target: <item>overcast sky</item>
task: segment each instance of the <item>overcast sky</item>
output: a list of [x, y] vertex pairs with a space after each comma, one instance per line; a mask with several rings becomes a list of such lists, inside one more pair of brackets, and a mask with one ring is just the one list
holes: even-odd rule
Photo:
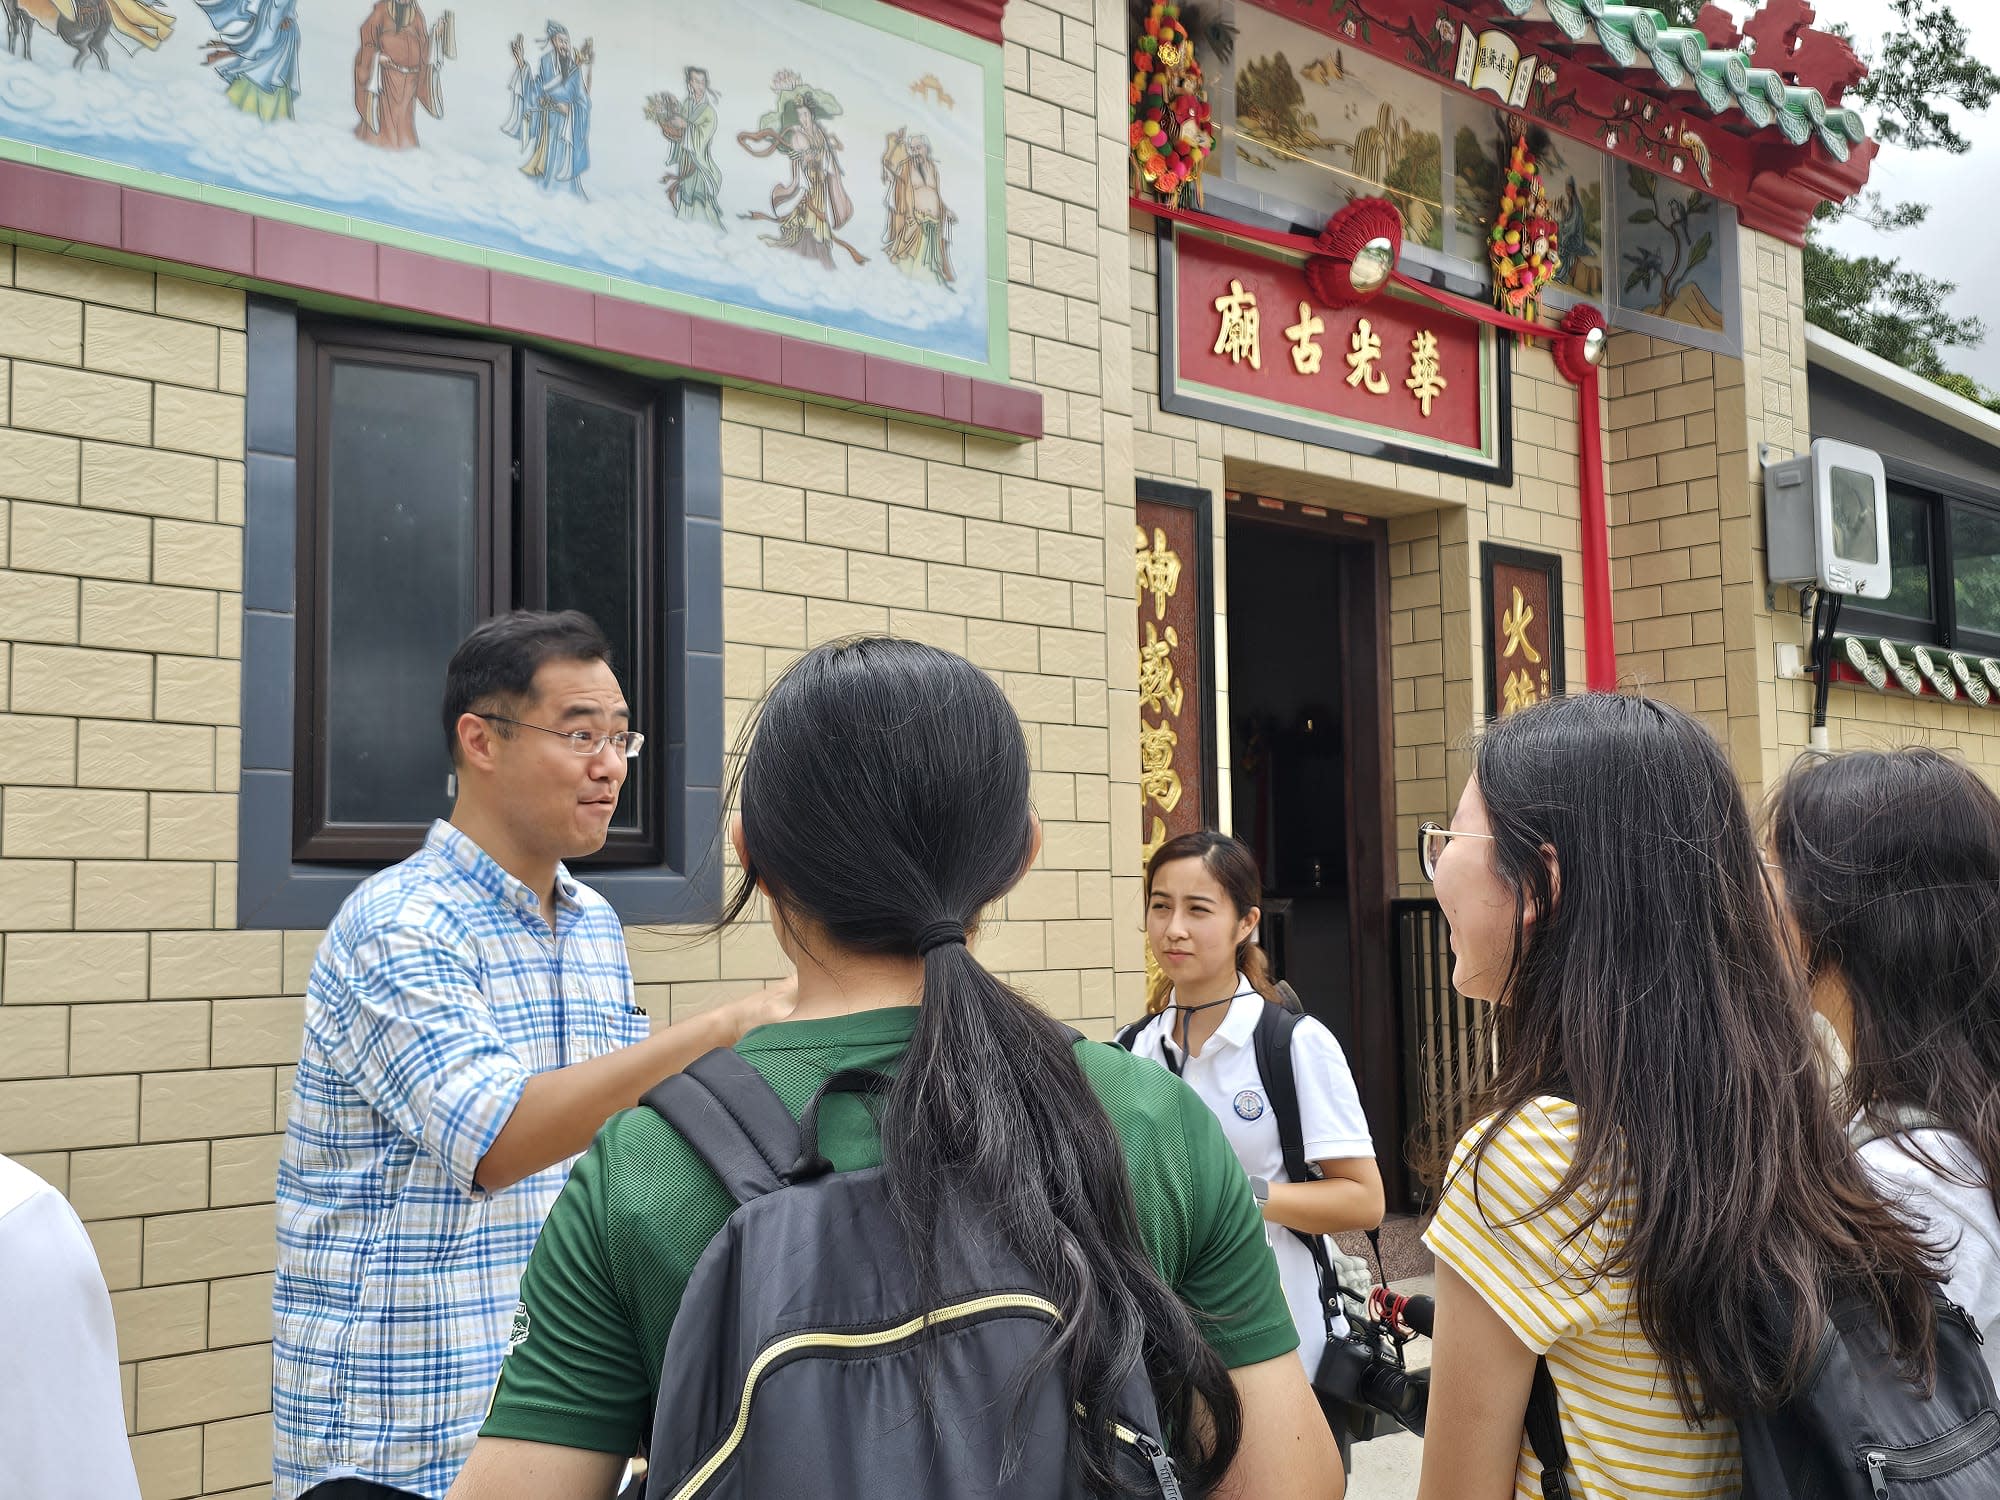
[[[1990, 331], [1979, 349], [1945, 350], [1946, 365], [1963, 370], [1988, 387], [2000, 388], [2000, 102], [1976, 115], [1954, 112], [1954, 122], [1971, 143], [1970, 152], [1958, 157], [1940, 149], [1913, 152], [1885, 145], [1872, 166], [1869, 185], [1890, 201], [1905, 199], [1932, 204], [1929, 220], [1922, 227], [1884, 236], [1849, 220], [1832, 231], [1830, 242], [1846, 254], [1869, 253], [1901, 258], [1907, 266], [1958, 283], [1950, 305], [1954, 313], [1980, 316]], [[1847, 23], [1865, 52], [1874, 52], [1893, 15], [1889, 0], [1818, 0], [1819, 21]], [[1990, 0], [1953, 0], [1954, 10], [1967, 29], [1974, 54], [2000, 68], [2000, 8]]]

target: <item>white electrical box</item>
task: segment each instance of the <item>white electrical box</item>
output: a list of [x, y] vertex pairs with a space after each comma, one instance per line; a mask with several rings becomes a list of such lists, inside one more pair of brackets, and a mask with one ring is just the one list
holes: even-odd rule
[[1824, 437], [1813, 441], [1809, 455], [1764, 465], [1764, 484], [1768, 577], [1772, 584], [1817, 587], [1828, 592], [1877, 599], [1889, 596], [1892, 584], [1884, 467], [1877, 451]]

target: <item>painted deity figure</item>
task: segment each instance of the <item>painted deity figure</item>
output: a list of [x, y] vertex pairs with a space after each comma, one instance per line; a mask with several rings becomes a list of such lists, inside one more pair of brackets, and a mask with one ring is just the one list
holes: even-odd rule
[[354, 67], [355, 105], [359, 119], [354, 133], [362, 142], [393, 150], [418, 147], [414, 112], [420, 103], [433, 118], [443, 118], [442, 61], [455, 56], [455, 19], [447, 9], [434, 26], [428, 26], [423, 12], [415, 0], [378, 0], [362, 25]]
[[582, 178], [589, 165], [589, 135], [594, 44], [587, 38], [580, 49], [573, 48], [567, 28], [551, 19], [539, 44], [546, 49], [536, 69], [529, 69], [523, 39], [517, 35], [510, 44], [515, 67], [510, 83], [512, 109], [502, 131], [521, 142], [528, 155], [520, 170], [550, 190], [564, 189], [584, 198]]
[[760, 118], [758, 130], [738, 133], [738, 144], [758, 159], [781, 155], [791, 164], [791, 177], [771, 190], [771, 212], [747, 211], [743, 218], [775, 223], [777, 234], [760, 236], [763, 242], [833, 267], [832, 247], [839, 246], [860, 266], [868, 258], [836, 233], [853, 215], [853, 206], [845, 188], [838, 152], [845, 149], [839, 139], [828, 132], [825, 123], [843, 112], [831, 93], [809, 87], [789, 68], [773, 77], [775, 107]]
[[719, 202], [722, 173], [711, 152], [718, 122], [714, 102], [720, 96], [711, 86], [706, 68], [691, 65], [684, 70], [685, 98], [677, 101], [668, 93], [648, 102], [646, 112], [670, 144], [669, 170], [661, 177], [670, 204], [680, 219], [700, 219], [720, 231], [724, 226]]
[[910, 277], [949, 286], [955, 281], [950, 259], [951, 227], [958, 217], [941, 201], [938, 165], [927, 137], [900, 129], [888, 136], [881, 164], [882, 179], [887, 188], [885, 202], [888, 218], [882, 245], [891, 262]]
[[299, 0], [196, 0], [215, 32], [204, 63], [216, 67], [217, 76], [226, 82], [228, 102], [266, 121], [295, 119], [294, 105], [298, 94], [299, 36], [296, 14]]

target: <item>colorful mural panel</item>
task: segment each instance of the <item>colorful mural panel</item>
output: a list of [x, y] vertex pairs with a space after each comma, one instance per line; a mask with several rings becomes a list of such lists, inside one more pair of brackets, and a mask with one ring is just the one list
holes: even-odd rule
[[[1517, 127], [1523, 117], [1468, 97], [1451, 94], [1445, 103], [1452, 181], [1449, 251], [1481, 265], [1487, 259], [1487, 237], [1497, 213]], [[1554, 284], [1596, 301], [1603, 296], [1606, 235], [1603, 221], [1605, 157], [1588, 147], [1535, 125], [1527, 134], [1559, 227], [1562, 265]]]
[[1269, 12], [1244, 6], [1235, 11], [1238, 33], [1234, 55], [1235, 177], [1245, 184], [1330, 213], [1357, 196], [1387, 196], [1404, 216], [1406, 240], [1441, 249], [1443, 242], [1441, 95], [1426, 79]]
[[1613, 173], [1619, 249], [1617, 301], [1624, 308], [1703, 331], [1720, 332], [1726, 328], [1724, 258], [1720, 241], [1723, 222], [1721, 207], [1714, 198], [1633, 164], [1623, 164]]
[[34, 161], [59, 152], [63, 168], [325, 225], [472, 260], [522, 257], [507, 268], [681, 306], [723, 317], [739, 309], [767, 326], [819, 329], [901, 347], [888, 351], [1005, 374], [1001, 214], [989, 211], [1004, 172], [998, 48], [869, 0], [735, 0], [723, 7], [692, 0], [559, 0], [550, 8], [515, 0], [427, 12], [416, 0], [194, 0], [188, 14], [138, 0], [9, 0], [9, 50], [0, 56], [0, 153]]

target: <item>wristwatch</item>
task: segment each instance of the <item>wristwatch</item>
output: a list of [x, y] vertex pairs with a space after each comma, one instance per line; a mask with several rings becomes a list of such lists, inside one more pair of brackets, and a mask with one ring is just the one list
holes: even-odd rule
[[1249, 1179], [1255, 1201], [1261, 1208], [1268, 1203], [1270, 1184], [1267, 1178], [1255, 1175], [1251, 1175]]

